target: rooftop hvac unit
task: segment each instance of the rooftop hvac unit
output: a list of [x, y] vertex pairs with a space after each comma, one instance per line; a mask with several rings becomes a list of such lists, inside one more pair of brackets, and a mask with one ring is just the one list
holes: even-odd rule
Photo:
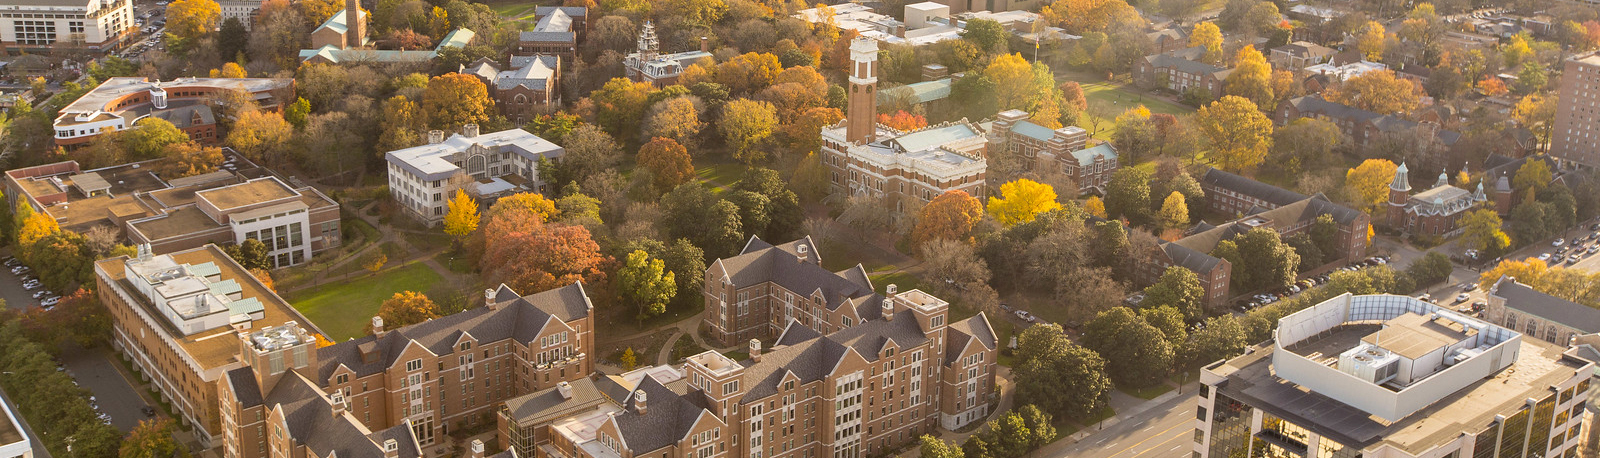
[[1382, 384], [1394, 378], [1398, 370], [1398, 356], [1377, 346], [1369, 344], [1364, 344], [1346, 351], [1339, 356], [1338, 370], [1374, 384]]

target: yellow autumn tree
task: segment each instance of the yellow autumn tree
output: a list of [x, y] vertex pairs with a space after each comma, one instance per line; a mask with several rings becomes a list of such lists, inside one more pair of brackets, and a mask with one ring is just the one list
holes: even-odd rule
[[1388, 196], [1389, 186], [1393, 181], [1397, 170], [1397, 165], [1390, 161], [1383, 159], [1368, 159], [1358, 166], [1347, 171], [1345, 187], [1348, 196], [1356, 202], [1359, 207], [1370, 214], [1374, 212], [1386, 201]]
[[1191, 33], [1189, 47], [1203, 47], [1205, 52], [1202, 58], [1205, 62], [1215, 64], [1221, 61], [1223, 53], [1223, 38], [1219, 27], [1210, 21], [1196, 24]]
[[1007, 226], [1033, 221], [1036, 215], [1063, 207], [1057, 200], [1057, 195], [1052, 186], [1027, 179], [1019, 179], [1000, 186], [1001, 197], [990, 197], [986, 209], [996, 220]]
[[463, 191], [458, 189], [456, 195], [448, 202], [448, 210], [444, 219], [444, 231], [459, 240], [477, 229], [480, 221], [477, 202]]
[[1224, 94], [1243, 97], [1255, 103], [1260, 110], [1267, 111], [1272, 111], [1275, 100], [1271, 85], [1271, 65], [1267, 61], [1263, 54], [1252, 46], [1243, 46], [1236, 55], [1234, 71], [1225, 78]]
[[45, 213], [39, 213], [34, 211], [30, 204], [18, 205], [17, 213], [13, 216], [18, 227], [16, 232], [17, 248], [27, 249], [43, 238], [60, 231], [60, 227], [54, 218]]
[[1102, 218], [1107, 218], [1106, 210], [1103, 200], [1096, 196], [1091, 196], [1084, 202], [1084, 211], [1090, 215]]
[[1377, 61], [1381, 59], [1386, 47], [1386, 32], [1382, 24], [1376, 21], [1368, 21], [1360, 30], [1357, 34], [1357, 49], [1361, 51], [1365, 59], [1371, 61]]

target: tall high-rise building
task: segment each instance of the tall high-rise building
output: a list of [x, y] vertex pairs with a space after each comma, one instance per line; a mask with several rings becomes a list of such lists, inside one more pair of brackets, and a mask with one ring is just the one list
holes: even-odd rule
[[0, 50], [10, 55], [27, 54], [49, 54], [54, 51], [81, 50], [97, 54], [109, 52], [120, 46], [136, 28], [133, 16], [132, 2], [128, 0], [91, 0], [69, 1], [45, 0], [12, 0], [0, 5]]
[[1280, 319], [1270, 343], [1247, 349], [1245, 355], [1208, 365], [1202, 369], [1192, 456], [1199, 458], [1264, 457], [1447, 457], [1454, 458], [1575, 457], [1584, 436], [1582, 429], [1595, 364], [1565, 347], [1530, 338], [1515, 331], [1417, 299], [1403, 296], [1344, 294]]
[[1600, 105], [1600, 53], [1590, 52], [1566, 59], [1561, 79], [1554, 126], [1551, 134], [1549, 150], [1552, 155], [1590, 167], [1600, 167]]

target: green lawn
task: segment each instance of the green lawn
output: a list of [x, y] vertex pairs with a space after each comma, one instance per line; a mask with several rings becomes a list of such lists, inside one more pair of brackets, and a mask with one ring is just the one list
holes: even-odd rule
[[334, 283], [288, 294], [286, 298], [298, 310], [329, 335], [330, 339], [336, 342], [361, 336], [364, 328], [377, 312], [382, 302], [398, 292], [409, 290], [426, 292], [442, 281], [442, 277], [424, 264], [414, 263], [407, 266], [383, 272], [375, 276], [357, 281]]
[[895, 284], [900, 292], [921, 288], [921, 280], [912, 274], [905, 272], [897, 272], [889, 274], [868, 275], [876, 291], [881, 294], [885, 293], [886, 286], [890, 284]]
[[[1192, 113], [1197, 110], [1190, 107], [1173, 103], [1160, 99], [1121, 89], [1121, 84], [1110, 84], [1103, 82], [1096, 83], [1080, 83], [1087, 100], [1091, 102], [1098, 100], [1114, 102], [1119, 111], [1128, 109], [1142, 104], [1153, 113], [1162, 114], [1182, 115]], [[1093, 138], [1110, 142], [1113, 119], [1105, 119], [1101, 121], [1100, 130]], [[1092, 120], [1094, 116], [1088, 113], [1083, 113], [1080, 117], [1078, 126], [1094, 133]]]
[[534, 15], [537, 4], [533, 3], [507, 3], [503, 4], [495, 4], [490, 7], [503, 18], [512, 19], [522, 19]]
[[697, 165], [696, 175], [700, 180], [705, 181], [707, 185], [715, 189], [725, 189], [740, 180], [747, 167], [743, 164], [733, 163], [718, 163]]

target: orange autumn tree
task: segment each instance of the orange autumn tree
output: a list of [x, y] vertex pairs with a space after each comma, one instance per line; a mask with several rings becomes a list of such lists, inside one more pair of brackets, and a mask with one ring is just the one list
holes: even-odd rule
[[879, 123], [894, 129], [905, 132], [911, 131], [923, 128], [928, 125], [925, 116], [912, 114], [902, 110], [900, 110], [892, 115], [886, 114], [878, 114], [878, 121]]
[[1479, 92], [1485, 95], [1494, 96], [1502, 95], [1507, 93], [1508, 89], [1503, 80], [1497, 77], [1491, 75], [1485, 77], [1477, 83], [1477, 88]]
[[924, 206], [912, 234], [912, 241], [917, 247], [931, 240], [946, 239], [970, 244], [972, 239], [971, 233], [974, 227], [983, 218], [983, 204], [975, 198], [961, 190], [950, 190], [941, 194]]

